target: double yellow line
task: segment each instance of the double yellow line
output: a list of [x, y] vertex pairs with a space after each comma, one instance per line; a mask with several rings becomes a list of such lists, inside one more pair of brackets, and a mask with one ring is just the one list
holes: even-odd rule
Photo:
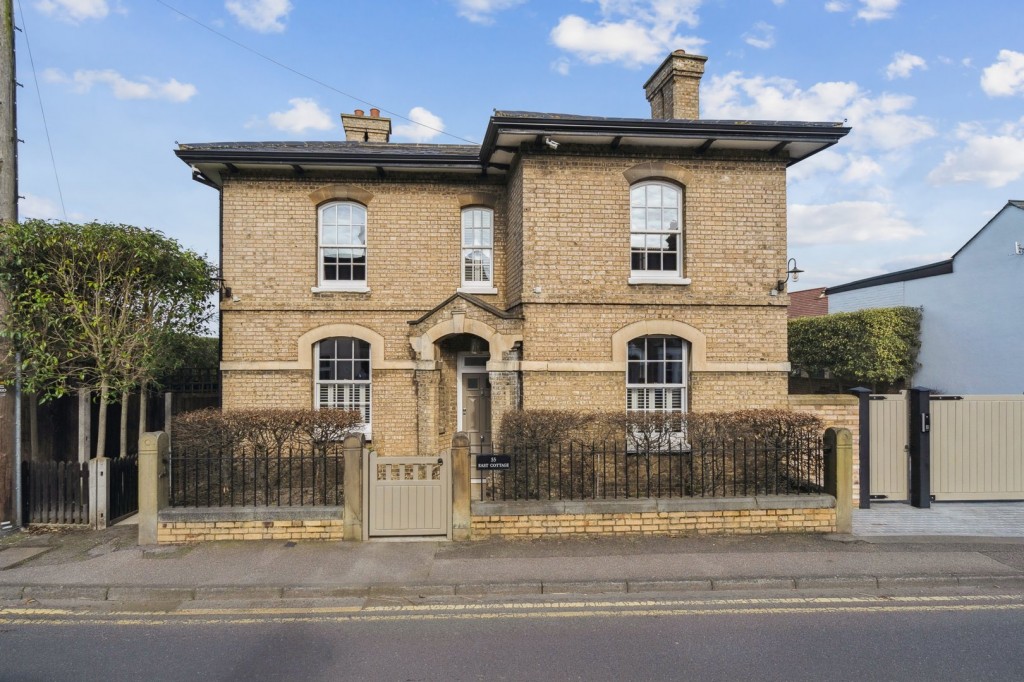
[[1024, 610], [1024, 595], [968, 595], [964, 596], [876, 596], [669, 600], [596, 600], [433, 604], [328, 606], [322, 607], [184, 608], [158, 612], [121, 610], [104, 612], [67, 608], [19, 607], [0, 608], [0, 624], [45, 625], [198, 625], [221, 624], [380, 622], [560, 618], [745, 615], [767, 615], [825, 613], [962, 612]]

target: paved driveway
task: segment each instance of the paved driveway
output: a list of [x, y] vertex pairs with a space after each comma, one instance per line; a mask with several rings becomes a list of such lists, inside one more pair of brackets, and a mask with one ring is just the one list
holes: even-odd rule
[[933, 503], [929, 509], [918, 509], [907, 504], [874, 502], [869, 510], [855, 509], [853, 513], [854, 534], [864, 536], [930, 536], [1024, 537], [1024, 502], [946, 503]]

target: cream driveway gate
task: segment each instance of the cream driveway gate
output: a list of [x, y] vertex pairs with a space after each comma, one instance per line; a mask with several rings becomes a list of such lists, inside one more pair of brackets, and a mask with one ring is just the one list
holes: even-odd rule
[[451, 537], [451, 513], [452, 489], [450, 479], [449, 454], [431, 457], [382, 457], [370, 451], [366, 471], [366, 484], [364, 488], [364, 515], [367, 537], [428, 536]]
[[1024, 395], [968, 395], [964, 396], [933, 396], [930, 403], [931, 417], [931, 492], [937, 501], [1024, 500]]

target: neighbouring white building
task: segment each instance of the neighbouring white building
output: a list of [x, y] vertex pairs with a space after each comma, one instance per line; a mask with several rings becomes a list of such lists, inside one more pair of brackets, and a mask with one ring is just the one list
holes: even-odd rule
[[829, 313], [898, 306], [920, 307], [923, 311], [920, 367], [912, 383], [946, 394], [1012, 394], [1024, 392], [1024, 201], [1010, 201], [948, 260], [827, 288]]

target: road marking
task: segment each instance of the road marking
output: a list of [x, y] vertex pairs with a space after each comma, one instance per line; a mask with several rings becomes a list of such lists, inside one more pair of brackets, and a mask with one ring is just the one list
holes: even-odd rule
[[587, 601], [532, 604], [519, 602], [504, 604], [411, 605], [391, 607], [317, 607], [311, 608], [197, 609], [163, 613], [160, 617], [138, 612], [110, 612], [103, 614], [90, 614], [70, 609], [26, 608], [0, 608], [0, 625], [91, 625], [138, 626], [291, 623], [354, 623], [551, 618], [638, 617], [737, 615], [777, 615], [855, 613], [1016, 611], [1024, 609], [1021, 595], [973, 595], [960, 597], [921, 596], [917, 597], [835, 597], [677, 601], [662, 602], [652, 601], [605, 602]]
[[[602, 600], [535, 602], [507, 602], [448, 604], [416, 604], [314, 607], [259, 607], [247, 608], [203, 607], [157, 610], [133, 611], [114, 610], [103, 613], [107, 616], [122, 616], [137, 617], [153, 614], [192, 616], [238, 615], [267, 615], [438, 612], [501, 610], [546, 610], [621, 607], [626, 608], [741, 605], [748, 606], [788, 604], [805, 605], [979, 602], [992, 602], [1019, 599], [1022, 595], [979, 595], [935, 596], [855, 596], [833, 597], [790, 597], [686, 600]], [[84, 614], [83, 608], [0, 607], [0, 614], [70, 616]]]

